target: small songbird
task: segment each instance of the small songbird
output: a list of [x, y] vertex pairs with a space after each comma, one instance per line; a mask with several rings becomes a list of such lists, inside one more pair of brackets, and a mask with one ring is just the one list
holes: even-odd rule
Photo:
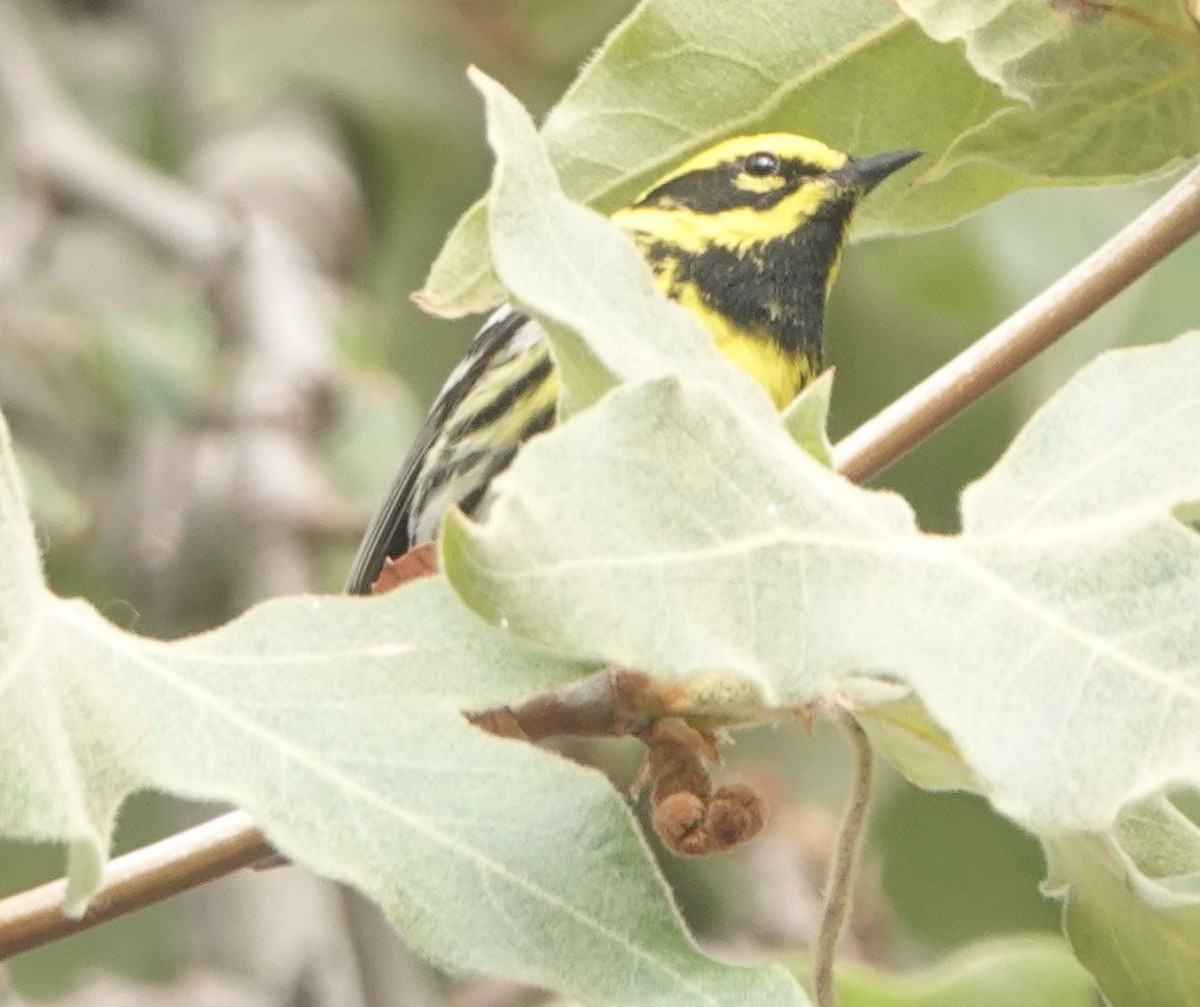
[[[759, 382], [780, 408], [787, 404], [822, 369], [822, 332], [826, 301], [839, 264], [853, 212], [862, 198], [884, 179], [919, 156], [920, 151], [904, 150], [856, 159], [812, 139], [785, 133], [733, 137], [704, 151], [665, 175], [629, 206], [613, 214], [612, 221], [631, 236], [664, 293], [694, 313], [705, 324], [721, 353]], [[492, 480], [510, 464], [523, 442], [555, 424], [558, 386], [555, 367], [544, 333], [537, 322], [506, 305], [491, 316], [475, 338], [466, 357], [450, 375], [361, 544], [345, 589], [352, 593], [368, 593], [386, 561], [434, 538], [445, 511], [456, 505], [472, 515], [486, 503]]]

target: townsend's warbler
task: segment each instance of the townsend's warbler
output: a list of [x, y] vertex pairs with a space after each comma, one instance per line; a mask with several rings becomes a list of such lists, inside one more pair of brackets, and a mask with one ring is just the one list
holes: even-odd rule
[[[839, 262], [852, 212], [865, 194], [920, 153], [905, 150], [857, 160], [814, 140], [787, 133], [737, 137], [712, 146], [672, 171], [611, 219], [633, 238], [664, 293], [692, 311], [705, 323], [722, 354], [757, 380], [781, 408], [821, 370], [824, 305]], [[466, 358], [453, 370], [361, 545], [346, 586], [351, 593], [368, 593], [386, 560], [434, 537], [444, 512], [454, 504], [473, 514], [485, 503], [492, 479], [509, 465], [523, 442], [555, 423], [557, 386], [554, 362], [539, 324], [507, 306], [494, 313], [476, 336]]]

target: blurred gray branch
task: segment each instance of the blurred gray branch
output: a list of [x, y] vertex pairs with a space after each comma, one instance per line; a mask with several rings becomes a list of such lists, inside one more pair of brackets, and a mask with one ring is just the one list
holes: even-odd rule
[[[8, 125], [5, 147], [15, 169], [14, 189], [0, 224], [0, 295], [20, 281], [60, 209], [104, 214], [196, 279], [214, 318], [224, 380], [185, 425], [145, 424], [113, 482], [116, 547], [140, 580], [138, 609], [156, 632], [178, 633], [229, 613], [203, 611], [204, 579], [216, 577], [227, 587], [224, 604], [236, 611], [265, 597], [317, 590], [316, 553], [323, 535], [352, 533], [355, 520], [329, 483], [316, 449], [336, 407], [339, 376], [333, 329], [340, 305], [337, 281], [354, 262], [365, 236], [363, 201], [354, 172], [331, 124], [308, 107], [276, 108], [239, 131], [197, 145], [190, 182], [168, 176], [120, 150], [90, 124], [58, 86], [36, 51], [29, 26], [14, 0], [0, 0], [0, 122]], [[337, 890], [297, 869], [265, 875], [229, 877], [189, 899], [193, 955], [226, 974], [244, 976], [267, 1004], [348, 1006], [434, 1003], [423, 965], [414, 967], [388, 927], [363, 907], [347, 904]], [[159, 42], [191, 38], [193, 5], [147, 1], [136, 7]], [[193, 120], [181, 125], [190, 142], [200, 131]]]
[[24, 184], [40, 185], [56, 196], [69, 198], [115, 216], [183, 264], [206, 273], [214, 273], [239, 240], [235, 217], [227, 209], [175, 180], [162, 175], [111, 146], [79, 116], [52, 81], [34, 49], [25, 22], [13, 0], [0, 0], [0, 110], [9, 124], [11, 153]]
[[362, 238], [362, 206], [353, 173], [317, 115], [288, 112], [202, 150], [198, 163], [199, 186], [190, 186], [156, 171], [114, 147], [84, 121], [50, 79], [12, 0], [0, 0], [0, 107], [11, 126], [11, 150], [21, 192], [9, 217], [12, 244], [23, 253], [41, 225], [30, 217], [47, 202], [67, 202], [110, 215], [202, 280], [218, 321], [220, 339], [230, 352], [226, 401], [218, 405], [220, 433], [189, 431], [189, 451], [162, 445], [138, 456], [176, 464], [137, 481], [157, 494], [170, 487], [164, 506], [142, 506], [143, 526], [133, 542], [154, 542], [146, 564], [153, 575], [187, 527], [180, 519], [181, 502], [216, 502], [249, 538], [238, 542], [237, 608], [271, 595], [314, 590], [311, 549], [315, 533], [351, 528], [354, 523], [327, 482], [314, 450], [333, 408], [338, 373], [331, 328], [339, 300], [322, 266], [346, 264], [348, 246]]

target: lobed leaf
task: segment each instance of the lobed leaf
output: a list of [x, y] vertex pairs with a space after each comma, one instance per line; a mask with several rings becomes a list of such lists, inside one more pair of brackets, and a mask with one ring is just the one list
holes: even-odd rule
[[[752, 685], [764, 707], [796, 706], [839, 694], [856, 699], [875, 736], [920, 783], [978, 788], [1003, 812], [1060, 848], [1071, 892], [1066, 915], [1073, 939], [1111, 912], [1111, 873], [1088, 868], [1092, 842], [1107, 842], [1124, 809], [1170, 786], [1200, 781], [1200, 538], [1174, 515], [1195, 501], [1200, 438], [1200, 333], [1164, 346], [1107, 354], [1076, 377], [1028, 426], [996, 468], [964, 494], [962, 536], [922, 536], [902, 499], [855, 487], [797, 448], [788, 430], [751, 419], [705, 387], [670, 378], [618, 389], [563, 430], [530, 445], [514, 465], [486, 524], [452, 517], [443, 534], [444, 566], [454, 587], [473, 608], [534, 642], [579, 659], [607, 662], [690, 683], [692, 703], [703, 710], [721, 677]], [[1180, 966], [1200, 955], [1196, 895], [1174, 890], [1165, 904], [1162, 883], [1137, 883], [1128, 899], [1141, 900], [1137, 955], [1146, 963], [1169, 942]], [[1122, 836], [1143, 862], [1185, 864], [1193, 883], [1200, 870], [1178, 820], [1121, 821]], [[1114, 1004], [1184, 1001], [1137, 998], [1125, 969], [1094, 968]], [[1123, 936], [1110, 936], [1086, 963], [1126, 953]], [[921, 704], [916, 712], [897, 700], [903, 689]]]
[[0, 835], [67, 843], [71, 849], [70, 908], [79, 912], [97, 886], [118, 808], [132, 790], [153, 788], [192, 798], [232, 802], [248, 811], [285, 855], [374, 898], [415, 949], [453, 970], [501, 974], [550, 987], [598, 1005], [805, 1004], [799, 985], [778, 968], [736, 968], [708, 958], [693, 945], [625, 803], [600, 774], [526, 744], [494, 737], [467, 725], [460, 710], [487, 707], [579, 678], [587, 668], [529, 647], [479, 621], [434, 577], [377, 599], [295, 598], [264, 604], [217, 631], [169, 643], [140, 638], [114, 627], [83, 601], [56, 599], [44, 586], [5, 427], [0, 420], [0, 568]]
[[[1170, 511], [1194, 496], [1194, 468], [1183, 460], [1200, 455], [1200, 398], [1137, 397], [1137, 389], [1160, 388], [1167, 373], [1194, 386], [1200, 371], [1200, 334], [1163, 347], [1107, 356], [1081, 374], [1034, 420], [997, 467], [964, 496], [964, 534], [956, 539], [921, 535], [900, 498], [855, 487], [796, 449], [786, 431], [747, 419], [706, 389], [669, 380], [619, 389], [560, 435], [533, 445], [514, 465], [505, 494], [485, 526], [453, 519], [445, 536], [447, 569], [456, 588], [476, 610], [561, 653], [676, 677], [723, 671], [755, 684], [767, 705], [799, 705], [853, 685], [850, 677], [868, 675], [909, 685], [949, 736], [999, 808], [1035, 830], [1107, 829], [1127, 803], [1180, 779], [1200, 780], [1200, 738], [1192, 728], [1200, 712], [1200, 542]], [[1100, 513], [1088, 481], [1078, 483], [1080, 505], [1059, 508], [1074, 520], [1032, 521], [1043, 505], [1024, 488], [1062, 479], [1064, 444], [1055, 432], [1066, 419], [1075, 420], [1076, 437], [1066, 442], [1076, 470], [1106, 485]], [[1106, 478], [1103, 468], [1138, 450], [1136, 431], [1172, 426], [1162, 448], [1128, 479]], [[1124, 441], [1111, 438], [1113, 426], [1088, 423], [1093, 412], [1137, 405]]]
[[1039, 411], [988, 475], [963, 491], [963, 529], [976, 535], [1011, 534], [1076, 525], [1089, 520], [1103, 520], [1121, 512], [1167, 513], [1174, 509], [1189, 511], [1200, 498], [1200, 472], [1190, 461], [1200, 449], [1200, 390], [1196, 380], [1200, 359], [1196, 336], [1188, 336], [1168, 352], [1158, 346], [1131, 349], [1101, 356]]

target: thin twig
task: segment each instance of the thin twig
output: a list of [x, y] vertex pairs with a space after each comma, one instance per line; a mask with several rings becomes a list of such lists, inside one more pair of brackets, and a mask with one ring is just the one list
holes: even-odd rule
[[0, 900], [0, 960], [92, 927], [250, 865], [274, 852], [272, 847], [244, 812], [232, 812], [114, 859], [105, 868], [102, 882], [83, 917], [73, 918], [63, 912], [62, 905], [67, 889], [63, 878]]
[[837, 1000], [834, 985], [833, 967], [836, 950], [852, 898], [853, 879], [866, 824], [873, 779], [873, 755], [869, 739], [855, 718], [843, 709], [837, 709], [836, 717], [853, 751], [855, 759], [855, 769], [831, 859], [825, 895], [825, 902], [814, 955], [814, 984], [817, 1007], [836, 1007]]
[[842, 440], [834, 449], [834, 468], [858, 483], [872, 478], [1110, 300], [1200, 230], [1200, 168], [1194, 168], [1167, 193], [1091, 255], [982, 338]]

